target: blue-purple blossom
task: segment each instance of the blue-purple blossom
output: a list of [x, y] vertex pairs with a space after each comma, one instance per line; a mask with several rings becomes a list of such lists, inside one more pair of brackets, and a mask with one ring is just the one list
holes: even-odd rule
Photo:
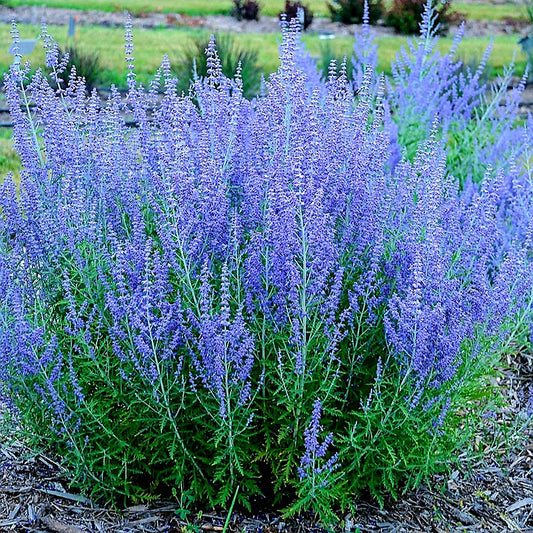
[[[339, 467], [338, 458], [338, 454], [332, 454], [330, 458], [326, 460], [325, 457], [329, 447], [333, 444], [333, 435], [330, 431], [320, 442], [320, 434], [324, 430], [320, 422], [322, 411], [322, 406], [321, 402], [318, 398], [314, 404], [310, 422], [304, 432], [304, 440], [305, 452], [300, 461], [300, 465], [298, 469], [299, 476], [301, 480], [311, 476], [314, 478], [332, 472]], [[327, 476], [322, 476], [321, 483], [327, 479]]]
[[[265, 80], [263, 93], [250, 102], [242, 96], [242, 80], [223, 76], [214, 37], [207, 48], [208, 76], [193, 82], [189, 95], [178, 94], [167, 56], [147, 90], [135, 78], [131, 18], [126, 25], [127, 97], [113, 87], [106, 102], [85, 93], [84, 83], [72, 72], [67, 86], [55, 91], [39, 70], [26, 85], [29, 66], [12, 67], [5, 80], [6, 98], [12, 112], [14, 144], [22, 159], [20, 190], [9, 177], [0, 185], [0, 378], [13, 401], [33, 400], [56, 435], [65, 433], [66, 450], [85, 443], [104, 481], [108, 467], [98, 448], [107, 434], [132, 454], [137, 471], [183, 486], [223, 486], [226, 496], [244, 479], [257, 479], [257, 459], [267, 461], [275, 477], [318, 490], [334, 480], [352, 420], [378, 408], [394, 378], [408, 384], [411, 396], [396, 395], [411, 413], [432, 414], [428, 425], [437, 437], [446, 430], [447, 413], [455, 408], [464, 363], [480, 361], [531, 318], [533, 209], [531, 154], [533, 121], [516, 122], [521, 83], [513, 93], [486, 100], [481, 76], [487, 57], [476, 71], [462, 75], [455, 56], [462, 28], [447, 55], [438, 54], [427, 8], [420, 38], [412, 41], [393, 64], [391, 80], [379, 75], [372, 35], [366, 23], [354, 49], [355, 79], [348, 79], [346, 64], [331, 69], [327, 80], [321, 81], [293, 23], [283, 25], [279, 69]], [[62, 69], [55, 42], [42, 28], [48, 63]], [[34, 115], [22, 112], [28, 98], [36, 106]], [[476, 149], [464, 155], [461, 140], [472, 134], [465, 146]], [[339, 454], [330, 453], [335, 433]], [[133, 117], [135, 128], [126, 127], [126, 116]], [[260, 490], [248, 483], [249, 495]], [[341, 467], [356, 476], [351, 465]]]

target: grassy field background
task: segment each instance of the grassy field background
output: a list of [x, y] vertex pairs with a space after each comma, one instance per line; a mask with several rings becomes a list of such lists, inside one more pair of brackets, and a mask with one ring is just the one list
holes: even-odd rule
[[3, 182], [8, 172], [12, 172], [15, 180], [18, 183], [20, 179], [20, 159], [17, 153], [13, 150], [11, 137], [12, 135], [12, 128], [0, 128], [0, 183]]
[[[150, 29], [136, 28], [134, 32], [136, 66], [138, 77], [141, 82], [147, 82], [160, 64], [164, 54], [168, 53], [171, 61], [176, 60], [180, 52], [196, 36], [209, 34], [204, 30], [181, 28], [166, 28]], [[107, 86], [113, 83], [118, 86], [125, 86], [126, 68], [124, 57], [124, 31], [118, 28], [81, 26], [79, 30], [79, 37], [77, 43], [81, 49], [98, 53], [102, 62], [101, 85]], [[239, 34], [236, 39], [242, 46], [254, 48], [258, 51], [262, 70], [267, 76], [277, 68], [279, 33], [269, 34]], [[527, 61], [526, 57], [517, 45], [517, 37], [512, 35], [495, 37], [490, 61], [491, 75], [495, 75], [511, 62], [516, 51], [517, 72], [522, 74]], [[313, 56], [321, 56], [328, 45], [336, 57], [352, 56], [353, 37], [342, 37], [326, 42], [320, 41], [318, 35], [304, 34], [303, 40]], [[390, 64], [406, 41], [405, 36], [386, 36], [378, 39], [379, 59], [379, 68], [386, 73], [390, 72]], [[489, 42], [489, 38], [473, 38], [463, 40], [458, 53], [468, 61], [479, 59]], [[44, 67], [44, 53], [41, 46], [37, 45], [31, 55], [23, 59], [29, 59], [34, 67]], [[23, 24], [19, 26], [22, 39], [36, 38], [39, 33], [39, 26]], [[61, 45], [67, 44], [66, 27], [52, 27], [48, 29]], [[0, 72], [6, 71], [13, 57], [8, 54], [7, 46], [0, 49]], [[9, 25], [3, 25], [0, 29], [0, 39], [4, 42], [10, 42]], [[452, 37], [444, 37], [439, 42], [440, 51], [446, 51], [451, 46]]]
[[[10, 6], [32, 5], [39, 6], [46, 5], [50, 7], [69, 8], [84, 10], [120, 11], [127, 10], [134, 14], [140, 14], [148, 12], [176, 12], [191, 15], [214, 15], [219, 14], [228, 15], [233, 4], [231, 0], [110, 0], [4, 0], [4, 4]], [[526, 18], [526, 12], [523, 6], [510, 3], [501, 4], [453, 2], [453, 9], [471, 19], [500, 20], [508, 18]], [[277, 16], [284, 6], [284, 0], [262, 0], [261, 14], [268, 16]], [[326, 0], [307, 0], [303, 3], [309, 6], [316, 16], [329, 16]]]

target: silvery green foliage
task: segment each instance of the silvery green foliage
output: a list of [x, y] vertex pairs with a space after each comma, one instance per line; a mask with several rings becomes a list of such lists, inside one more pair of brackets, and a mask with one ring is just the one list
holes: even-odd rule
[[[405, 478], [419, 480], [420, 453], [426, 458], [424, 475], [440, 467], [454, 452], [455, 413], [490, 369], [491, 355], [508, 335], [511, 321], [529, 312], [531, 285], [531, 159], [498, 160], [497, 172], [488, 169], [479, 186], [460, 188], [457, 178], [448, 174], [445, 133], [454, 121], [469, 125], [482, 93], [474, 78], [454, 80], [453, 56], [428, 55], [434, 42], [431, 31], [395, 66], [394, 89], [386, 99], [371, 48], [365, 68], [357, 70], [357, 96], [343, 69], [323, 83], [305, 73], [310, 58], [303, 56], [296, 24], [284, 28], [279, 70], [266, 81], [265, 94], [251, 102], [242, 97], [242, 80], [224, 78], [213, 41], [207, 51], [208, 77], [195, 82], [188, 97], [178, 95], [167, 57], [148, 90], [138, 85], [135, 75], [131, 25], [127, 27], [128, 95], [125, 102], [114, 88], [107, 103], [85, 93], [83, 81], [73, 75], [67, 88], [54, 91], [39, 71], [28, 81], [29, 66], [13, 66], [5, 81], [14, 124], [14, 141], [23, 163], [20, 196], [8, 178], [0, 196], [1, 376], [8, 396], [28, 425], [41, 428], [39, 434], [61, 450], [80, 485], [99, 494], [145, 497], [147, 492], [176, 488], [178, 496], [226, 504], [238, 486], [240, 502], [249, 506], [252, 496], [273, 490], [293, 498], [292, 512], [311, 508], [330, 520], [332, 504], [346, 505], [362, 489], [394, 491]], [[400, 155], [401, 139], [389, 109], [400, 123], [408, 113], [420, 117], [420, 142], [411, 160]], [[503, 115], [509, 137], [531, 140], [530, 125], [513, 127]], [[37, 106], [34, 114], [21, 112], [28, 99]], [[127, 129], [125, 116], [133, 116], [137, 127]]]

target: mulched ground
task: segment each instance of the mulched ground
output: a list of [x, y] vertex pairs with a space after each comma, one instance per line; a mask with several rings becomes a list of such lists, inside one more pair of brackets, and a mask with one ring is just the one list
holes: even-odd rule
[[[382, 510], [374, 501], [358, 501], [356, 515], [343, 516], [343, 523], [336, 528], [337, 533], [370, 532], [398, 533], [403, 532], [482, 532], [499, 533], [514, 532], [533, 533], [533, 425], [523, 429], [521, 443], [511, 450], [497, 444], [483, 454], [483, 459], [463, 471], [455, 470], [448, 476], [434, 476], [429, 482], [403, 496], [398, 502], [388, 501]], [[19, 532], [86, 533], [91, 532], [120, 533], [141, 532], [154, 533], [186, 531], [199, 532], [222, 532], [226, 515], [212, 510], [202, 513], [201, 517], [189, 516], [187, 521], [180, 519], [177, 505], [169, 501], [130, 507], [121, 512], [100, 506], [69, 489], [66, 473], [54, 458], [41, 454], [35, 454], [20, 441], [5, 435], [0, 442], [0, 532]], [[523, 351], [508, 360], [510, 369], [504, 370], [499, 384], [508, 395], [508, 406], [489, 423], [496, 443], [503, 427], [517, 421], [531, 399], [528, 392], [533, 382], [533, 354]], [[250, 516], [233, 513], [228, 531], [256, 533], [302, 533], [323, 531], [309, 515], [287, 521], [275, 513]]]

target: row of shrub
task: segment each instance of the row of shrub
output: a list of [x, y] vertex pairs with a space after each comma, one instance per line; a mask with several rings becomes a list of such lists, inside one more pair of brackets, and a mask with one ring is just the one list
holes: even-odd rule
[[[288, 20], [297, 19], [299, 20], [305, 30], [311, 23], [314, 17], [313, 13], [309, 7], [298, 0], [286, 0], [284, 9], [279, 14], [280, 20], [282, 17]], [[233, 0], [233, 8], [230, 14], [238, 20], [259, 20], [259, 16], [261, 7], [260, 1], [256, 0]]]
[[[233, 36], [226, 34], [217, 39], [217, 48], [222, 70], [225, 76], [232, 77], [239, 68], [243, 86], [243, 93], [248, 99], [257, 95], [260, 89], [263, 72], [256, 49], [241, 46]], [[48, 74], [52, 85], [57, 88], [59, 83], [63, 88], [67, 86], [73, 67], [77, 76], [84, 78], [86, 91], [90, 93], [101, 84], [101, 74], [102, 66], [98, 53], [71, 44], [63, 50], [58, 50], [58, 56], [65, 66], [58, 75], [49, 69]], [[205, 52], [210, 40], [208, 36], [196, 36], [187, 40], [186, 44], [171, 54], [171, 70], [178, 80], [176, 88], [181, 92], [188, 92], [192, 80], [197, 77], [204, 78], [207, 74], [207, 60]]]
[[[390, 9], [385, 9], [383, 0], [368, 0], [368, 20], [372, 25], [382, 18], [386, 26], [394, 27], [401, 34], [413, 34], [417, 32], [422, 19], [425, 4], [425, 0], [393, 0]], [[365, 0], [332, 0], [327, 3], [332, 21], [347, 24], [359, 24], [363, 22], [365, 7]], [[286, 20], [298, 19], [305, 31], [311, 24], [314, 17], [313, 13], [309, 6], [298, 0], [286, 0], [284, 9], [280, 14], [280, 20], [283, 16]], [[232, 10], [232, 15], [239, 20], [258, 20], [260, 12], [260, 2], [256, 0], [234, 0], [234, 6]], [[453, 17], [450, 1], [444, 0], [435, 3], [435, 15], [441, 33], [447, 31], [449, 24]]]
[[[292, 514], [311, 509], [325, 522], [332, 522], [368, 491], [381, 501], [469, 457], [489, 444], [491, 415], [505, 399], [494, 381], [503, 351], [526, 341], [532, 316], [533, 120], [516, 120], [522, 85], [507, 93], [512, 68], [497, 91], [489, 95], [480, 80], [487, 56], [476, 71], [463, 72], [455, 56], [461, 33], [446, 56], [437, 52], [433, 12], [426, 8], [419, 39], [410, 42], [395, 62], [389, 81], [378, 74], [375, 40], [368, 24], [355, 39], [352, 78], [346, 76], [346, 65], [331, 64], [326, 81], [301, 43], [297, 24], [284, 25], [279, 69], [269, 77], [260, 96], [251, 101], [244, 98], [240, 72], [232, 80], [224, 76], [214, 40], [206, 48], [207, 77], [196, 79], [187, 94], [179, 92], [167, 56], [147, 89], [137, 83], [130, 23], [126, 32], [128, 100], [113, 89], [108, 102], [86, 93], [83, 80], [72, 73], [67, 84], [52, 88], [40, 70], [29, 80], [29, 66], [13, 65], [4, 83], [14, 125], [14, 144], [22, 160], [20, 191], [8, 177], [0, 190], [0, 389], [13, 413], [39, 444], [58, 452], [73, 477], [73, 484], [90, 495], [123, 503], [172, 496], [184, 506], [227, 505], [235, 494], [242, 507], [273, 506]], [[66, 67], [45, 28], [41, 29], [48, 65], [57, 81]], [[37, 107], [34, 113], [24, 114], [29, 101]], [[525, 423], [532, 413], [516, 413]]]
[[[230, 35], [219, 38], [217, 45], [224, 75], [230, 77], [234, 75], [238, 65], [241, 64], [244, 95], [249, 98], [256, 95], [260, 88], [262, 68], [258, 61], [257, 50], [240, 46]], [[189, 39], [187, 45], [170, 55], [173, 73], [179, 79], [178, 88], [187, 92], [193, 76], [206, 76], [207, 68], [205, 52], [209, 39], [201, 37]], [[67, 82], [73, 66], [79, 75], [84, 77], [88, 93], [98, 85], [101, 67], [98, 54], [71, 44], [60, 55], [65, 58], [66, 65], [60, 78], [64, 86]], [[374, 22], [383, 15], [382, 0], [368, 2], [365, 16], [365, 2], [360, 0], [339, 0], [338, 5], [329, 4], [333, 19], [344, 23]], [[398, 0], [387, 14], [386, 23], [396, 28], [403, 33], [412, 33], [420, 23], [424, 7], [424, 0]], [[283, 17], [286, 21], [298, 20], [304, 30], [312, 23], [313, 15], [309, 8], [301, 3], [287, 0]], [[239, 19], [258, 18], [259, 12], [259, 4], [236, 0], [232, 14]], [[449, 2], [445, 2], [440, 6], [435, 7], [435, 26], [441, 34], [447, 27]], [[323, 72], [327, 77], [327, 70], [332, 54], [326, 45], [322, 54]]]

